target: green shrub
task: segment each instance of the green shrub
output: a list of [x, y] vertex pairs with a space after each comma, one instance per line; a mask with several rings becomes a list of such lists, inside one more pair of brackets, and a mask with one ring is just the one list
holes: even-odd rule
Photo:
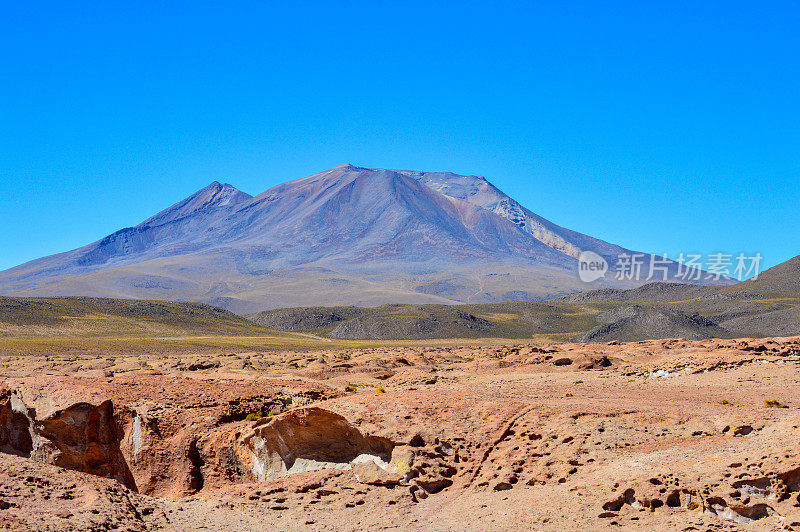
[[357, 392], [358, 387], [354, 384], [347, 384], [349, 385], [345, 386], [344, 391], [348, 393], [353, 393]]
[[248, 421], [255, 421], [262, 418], [263, 416], [262, 412], [255, 412], [248, 414], [245, 419]]

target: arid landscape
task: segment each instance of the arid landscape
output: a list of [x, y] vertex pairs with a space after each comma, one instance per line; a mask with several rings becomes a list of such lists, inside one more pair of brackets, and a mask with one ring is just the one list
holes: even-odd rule
[[[723, 288], [657, 283], [630, 290], [605, 289], [542, 302], [447, 306], [321, 307], [267, 311], [246, 317], [199, 303], [71, 297], [30, 298], [0, 297], [0, 522], [8, 530], [263, 530], [266, 522], [278, 529], [360, 530], [365, 528], [411, 530], [595, 530], [613, 527], [643, 530], [800, 530], [799, 382], [800, 342], [796, 312], [799, 257], [764, 272], [758, 279]], [[737, 334], [742, 323], [761, 324], [759, 337]], [[771, 337], [763, 333], [776, 329], [794, 335]]]
[[2, 369], [0, 521], [6, 529], [263, 530], [267, 522], [278, 529], [503, 529], [594, 530], [614, 526], [644, 530], [790, 530], [800, 528], [800, 465], [797, 452], [800, 338], [687, 341], [678, 339], [628, 343], [380, 346], [338, 349], [275, 349], [213, 354], [67, 355], [5, 355], [0, 360]]
[[800, 2], [641, 2], [309, 2], [4, 2], [0, 26], [3, 80], [0, 96], [0, 531], [99, 532], [407, 531], [411, 532], [800, 531], [800, 150]]

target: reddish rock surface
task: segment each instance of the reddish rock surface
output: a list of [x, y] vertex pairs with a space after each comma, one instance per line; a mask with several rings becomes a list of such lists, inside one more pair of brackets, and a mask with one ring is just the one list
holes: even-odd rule
[[183, 356], [95, 356], [0, 357], [4, 387], [0, 393], [0, 521], [7, 529], [77, 529], [262, 530], [267, 522], [280, 529], [505, 529], [598, 530], [614, 525], [641, 530], [800, 529], [800, 425], [797, 368], [800, 358], [800, 338], [696, 341], [670, 340], [601, 344], [365, 348], [339, 352], [281, 352]]

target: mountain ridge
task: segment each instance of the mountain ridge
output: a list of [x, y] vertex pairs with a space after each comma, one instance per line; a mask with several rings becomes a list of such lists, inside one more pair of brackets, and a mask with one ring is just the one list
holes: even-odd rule
[[40, 258], [0, 273], [0, 293], [11, 295], [70, 295], [197, 300], [240, 311], [253, 311], [271, 307], [343, 304], [492, 302], [510, 298], [540, 299], [596, 286], [633, 287], [635, 282], [620, 282], [609, 275], [589, 286], [577, 280], [575, 255], [581, 250], [594, 250], [612, 263], [616, 254], [635, 252], [553, 224], [518, 204], [483, 177], [440, 172], [376, 169], [344, 164], [316, 174], [278, 184], [254, 197], [218, 180], [138, 224], [71, 251]]

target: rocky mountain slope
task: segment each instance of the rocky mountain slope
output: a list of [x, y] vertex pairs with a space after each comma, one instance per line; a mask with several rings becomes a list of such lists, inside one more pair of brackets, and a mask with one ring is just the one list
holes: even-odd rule
[[[77, 295], [201, 301], [242, 313], [281, 307], [325, 305], [363, 305], [404, 302], [423, 303], [481, 302], [540, 299], [587, 288], [576, 276], [576, 257], [581, 250], [595, 251], [613, 264], [617, 254], [631, 251], [555, 225], [530, 212], [479, 176], [373, 169], [342, 165], [327, 171], [279, 185], [253, 197], [227, 184], [214, 183], [134, 227], [121, 230], [82, 248], [38, 259], [0, 273], [0, 293], [11, 295]], [[618, 281], [610, 274], [591, 286], [635, 287], [635, 281]]]
[[768, 298], [800, 298], [800, 255], [767, 270], [760, 274], [757, 278], [724, 288], [719, 290], [719, 293]]

